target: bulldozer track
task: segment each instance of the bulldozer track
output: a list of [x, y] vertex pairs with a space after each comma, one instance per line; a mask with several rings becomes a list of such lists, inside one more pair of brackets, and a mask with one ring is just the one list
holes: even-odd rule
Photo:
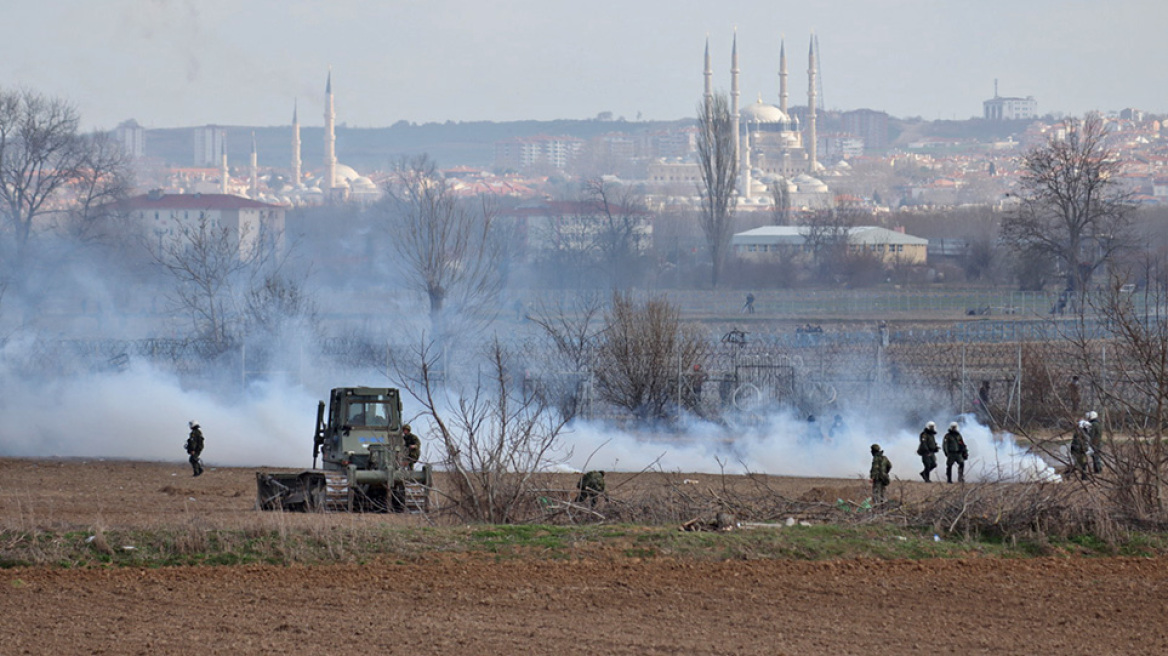
[[416, 482], [405, 482], [404, 489], [403, 502], [406, 512], [413, 514], [420, 514], [428, 511], [429, 494], [429, 490], [424, 484]]
[[337, 471], [328, 471], [324, 472], [325, 480], [325, 490], [323, 512], [348, 512], [350, 508], [350, 492], [347, 475], [343, 472]]

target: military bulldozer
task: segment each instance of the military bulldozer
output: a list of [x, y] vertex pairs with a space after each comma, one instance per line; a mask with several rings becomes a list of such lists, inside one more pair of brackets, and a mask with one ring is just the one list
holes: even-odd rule
[[[313, 445], [313, 469], [285, 473], [257, 472], [257, 508], [263, 510], [314, 512], [424, 512], [428, 511], [432, 476], [429, 465], [415, 466], [411, 461], [403, 434], [399, 390], [390, 388], [353, 387], [332, 389], [326, 417], [324, 401], [319, 402]], [[323, 466], [317, 469], [317, 458]]]

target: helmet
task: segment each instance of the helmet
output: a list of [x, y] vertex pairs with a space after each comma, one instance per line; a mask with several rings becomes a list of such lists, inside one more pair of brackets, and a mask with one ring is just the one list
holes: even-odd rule
[[1086, 415], [1087, 419], [1090, 420], [1094, 420], [1098, 418], [1098, 413], [1094, 411], [1089, 411]]
[[199, 422], [195, 421], [196, 420], [192, 420], [188, 422], [188, 424], [189, 428], [193, 429], [199, 427]]
[[935, 422], [931, 421], [928, 421], [926, 425], [926, 429], [935, 429]]
[[950, 431], [951, 430], [957, 430], [958, 428], [958, 423], [956, 422], [951, 422], [949, 426]]
[[881, 451], [879, 444], [872, 444], [870, 448], [872, 453], [875, 454], [880, 453]]
[[410, 424], [405, 424], [402, 426], [402, 430], [405, 431], [410, 431], [412, 430]]

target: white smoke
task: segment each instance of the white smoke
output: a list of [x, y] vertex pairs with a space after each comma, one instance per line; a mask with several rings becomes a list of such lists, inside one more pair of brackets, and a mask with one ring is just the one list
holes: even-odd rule
[[6, 393], [0, 404], [0, 455], [20, 457], [96, 457], [158, 461], [179, 461], [187, 459], [183, 446], [188, 433], [187, 422], [194, 419], [201, 424], [206, 440], [204, 462], [209, 465], [309, 467], [317, 399], [302, 387], [274, 381], [249, 386], [244, 399], [225, 399], [207, 390], [184, 389], [178, 379], [138, 361], [126, 372], [90, 374], [46, 380], [35, 384], [21, 383], [7, 373], [0, 375]]
[[[221, 390], [191, 388], [175, 375], [158, 370], [145, 361], [135, 360], [126, 371], [69, 375], [29, 383], [8, 370], [0, 371], [0, 383], [7, 392], [0, 399], [0, 455], [23, 457], [97, 457], [163, 461], [183, 461], [188, 420], [200, 421], [206, 438], [205, 461], [210, 466], [266, 466], [299, 468], [311, 465], [311, 443], [317, 402], [333, 386], [371, 383], [348, 374], [313, 390], [275, 376], [239, 391], [238, 384], [223, 385]], [[691, 473], [755, 473], [809, 477], [866, 478], [870, 463], [870, 444], [879, 443], [893, 463], [893, 477], [919, 481], [920, 457], [916, 455], [919, 427], [905, 427], [895, 412], [841, 411], [844, 428], [828, 440], [808, 436], [808, 420], [789, 411], [730, 417], [726, 425], [692, 418], [675, 431], [633, 431], [598, 422], [575, 421], [562, 436], [563, 463], [549, 463], [579, 470], [637, 471], [648, 468]], [[1021, 446], [1008, 434], [995, 434], [969, 414], [958, 418], [971, 457], [966, 466], [966, 480], [1056, 480], [1054, 469]], [[928, 415], [936, 419], [939, 442], [952, 415], [939, 408]], [[13, 339], [0, 352], [0, 360], [26, 346]], [[423, 436], [424, 459], [437, 459], [437, 447]], [[817, 434], [828, 435], [830, 419], [817, 424]], [[940, 453], [935, 481], [943, 477], [945, 461]], [[405, 395], [405, 414], [416, 412]]]
[[[920, 480], [921, 460], [916, 453], [919, 432], [866, 416], [843, 413], [844, 429], [826, 441], [808, 437], [808, 421], [789, 412], [775, 412], [742, 425], [727, 427], [703, 421], [693, 421], [681, 433], [645, 433], [628, 431], [593, 422], [576, 422], [564, 436], [565, 445], [572, 455], [566, 464], [578, 470], [589, 469], [632, 471], [650, 468], [689, 473], [754, 473], [807, 477], [866, 478], [871, 464], [870, 444], [879, 443], [893, 464], [893, 476], [904, 480]], [[966, 466], [966, 480], [1056, 480], [1055, 471], [1040, 458], [1018, 445], [1011, 434], [997, 434], [967, 414], [958, 420], [971, 457]], [[945, 458], [938, 453], [938, 469], [933, 474], [934, 480], [944, 476]], [[939, 421], [938, 443], [949, 423]], [[818, 430], [826, 436], [829, 425], [819, 425]]]

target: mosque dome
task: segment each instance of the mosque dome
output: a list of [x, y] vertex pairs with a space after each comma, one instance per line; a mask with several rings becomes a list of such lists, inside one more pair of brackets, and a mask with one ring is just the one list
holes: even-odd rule
[[777, 106], [764, 103], [760, 96], [757, 102], [740, 110], [740, 116], [741, 120], [749, 122], [768, 123], [778, 123], [787, 122], [789, 119]]
[[795, 177], [794, 181], [801, 192], [827, 192], [829, 187], [823, 182], [805, 173]]
[[335, 174], [338, 182], [342, 181], [349, 182], [361, 177], [359, 173], [354, 169], [346, 165], [337, 162], [335, 169]]
[[366, 190], [377, 190], [376, 184], [371, 181], [368, 177], [358, 176], [350, 181], [351, 187], [355, 190], [359, 189]]

